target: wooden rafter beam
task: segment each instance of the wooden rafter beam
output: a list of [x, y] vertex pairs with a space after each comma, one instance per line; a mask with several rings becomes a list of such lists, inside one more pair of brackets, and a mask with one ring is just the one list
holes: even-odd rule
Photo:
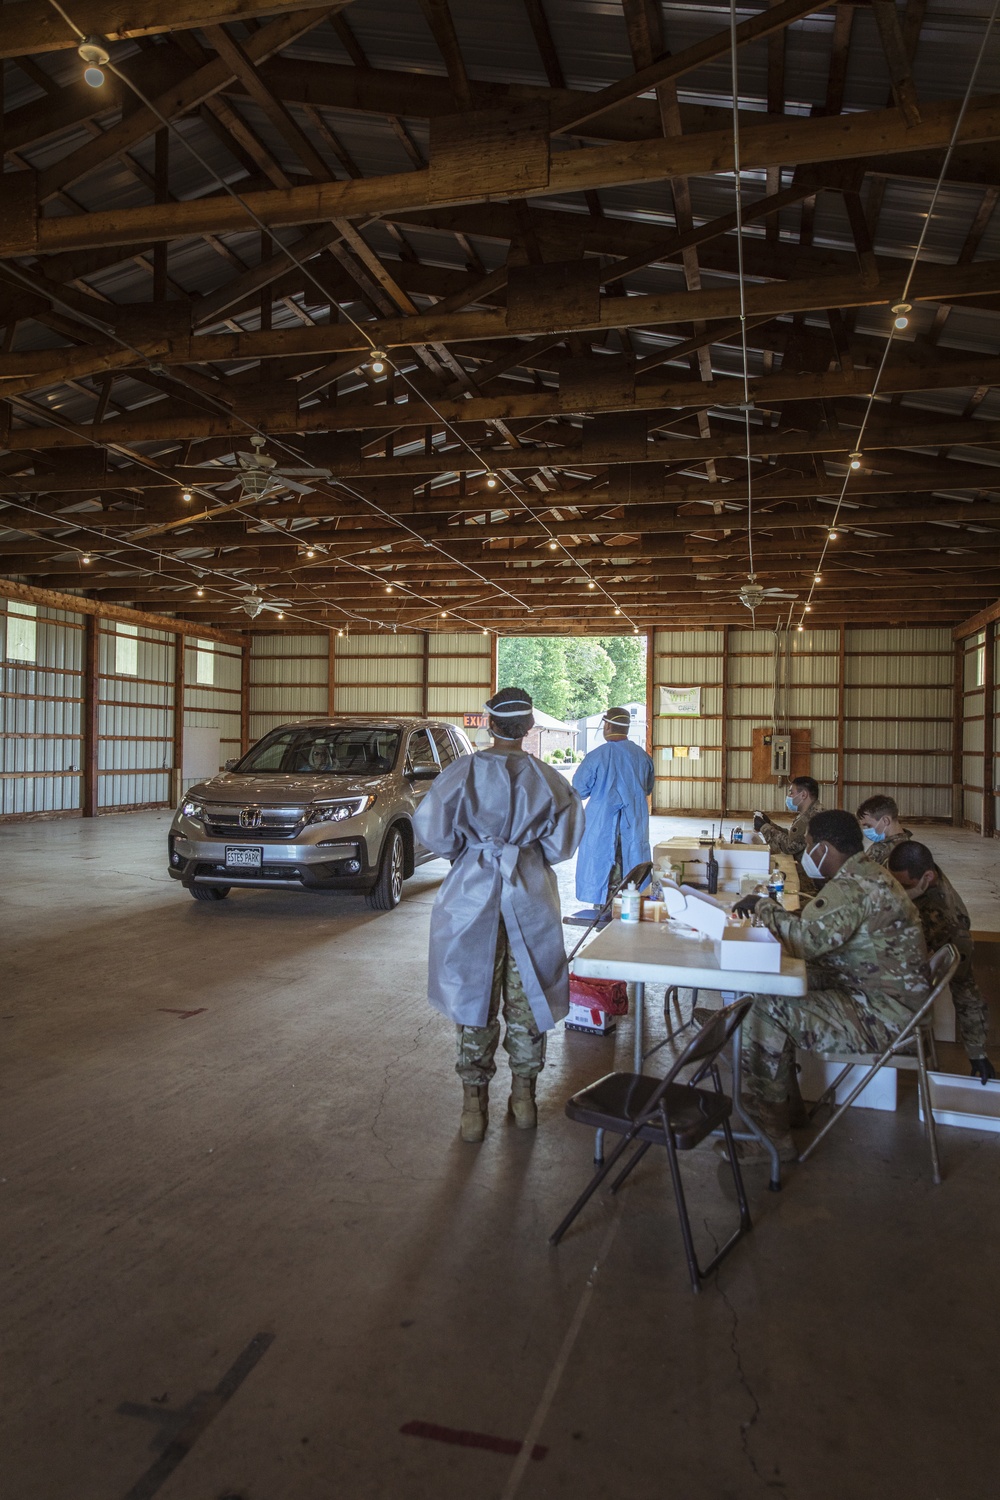
[[[42, 219], [36, 214], [33, 179], [28, 173], [11, 175], [11, 209], [0, 226], [0, 253], [7, 255], [49, 254], [76, 248], [243, 230], [247, 224], [246, 210], [227, 196]], [[637, 142], [624, 147], [604, 146], [539, 155], [540, 138], [533, 134], [530, 146], [509, 142], [504, 178], [494, 190], [514, 199], [575, 192], [717, 171], [719, 160], [727, 160], [732, 145], [727, 131], [693, 136]], [[794, 119], [747, 129], [742, 142], [742, 160], [747, 171], [789, 162], [806, 164], [947, 146], [961, 106], [953, 100], [926, 106], [920, 125], [909, 127], [899, 110], [861, 112], [833, 119]], [[471, 193], [468, 175], [446, 151], [425, 170], [247, 195], [257, 216], [271, 229], [342, 217], [371, 217], [478, 199], [482, 193]], [[970, 102], [958, 134], [961, 144], [1000, 139], [1000, 100], [993, 97]]]

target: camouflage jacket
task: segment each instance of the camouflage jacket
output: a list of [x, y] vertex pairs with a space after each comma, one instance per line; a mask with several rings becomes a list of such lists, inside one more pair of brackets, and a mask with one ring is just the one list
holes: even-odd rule
[[925, 892], [916, 898], [915, 905], [921, 921], [928, 950], [931, 954], [946, 943], [953, 943], [963, 959], [954, 978], [959, 982], [968, 981], [971, 977], [974, 943], [970, 933], [971, 923], [966, 905], [940, 869], [935, 863], [937, 881]]
[[865, 839], [865, 855], [882, 865], [886, 864], [893, 849], [903, 842], [912, 838], [911, 830], [903, 829], [900, 834], [887, 838], [881, 842], [872, 842]]
[[876, 1015], [894, 1025], [903, 1025], [931, 992], [924, 935], [915, 906], [889, 872], [862, 854], [851, 857], [799, 914], [788, 913], [780, 904], [767, 898], [758, 903], [754, 914], [781, 942], [787, 953], [806, 960], [809, 989], [836, 988], [862, 998]]
[[774, 823], [764, 823], [760, 831], [761, 835], [773, 853], [787, 854], [800, 858], [804, 851], [806, 842], [806, 835], [811, 819], [824, 810], [818, 799], [807, 808], [798, 813], [790, 827], [786, 829]]

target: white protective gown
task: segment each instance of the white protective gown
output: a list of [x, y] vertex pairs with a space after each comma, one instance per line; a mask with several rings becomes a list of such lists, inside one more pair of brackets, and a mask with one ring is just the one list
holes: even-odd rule
[[413, 817], [416, 837], [436, 854], [453, 860], [453, 865], [438, 894], [431, 917], [428, 995], [431, 1005], [461, 1025], [480, 1027], [487, 1025], [499, 921], [502, 914], [515, 962], [539, 1029], [548, 1030], [567, 1013], [569, 986], [557, 882], [550, 865], [572, 857], [584, 832], [584, 812], [579, 796], [561, 775], [527, 753], [487, 750], [456, 760], [435, 779]]

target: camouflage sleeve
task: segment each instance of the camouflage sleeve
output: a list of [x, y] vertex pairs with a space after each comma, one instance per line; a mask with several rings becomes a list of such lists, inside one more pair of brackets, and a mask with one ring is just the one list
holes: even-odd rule
[[790, 955], [808, 960], [814, 960], [836, 951], [846, 943], [857, 930], [863, 915], [863, 905], [859, 904], [855, 890], [845, 881], [842, 890], [837, 890], [837, 882], [829, 882], [820, 894], [798, 914], [786, 911], [779, 903], [767, 898], [757, 904], [754, 915], [777, 937]]
[[949, 921], [947, 914], [940, 906], [920, 902], [917, 907], [920, 917], [928, 952], [932, 953], [945, 944], [955, 940], [955, 924]]
[[797, 817], [789, 830], [773, 823], [764, 824], [760, 833], [772, 852], [791, 855], [798, 858], [805, 849], [804, 829], [799, 828], [801, 819]]

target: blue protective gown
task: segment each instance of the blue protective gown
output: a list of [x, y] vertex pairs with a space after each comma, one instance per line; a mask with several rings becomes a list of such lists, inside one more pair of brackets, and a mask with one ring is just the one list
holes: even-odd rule
[[652, 793], [654, 782], [654, 763], [644, 749], [630, 740], [606, 741], [586, 755], [575, 773], [572, 785], [582, 799], [589, 799], [586, 810], [586, 827], [578, 856], [576, 871], [576, 893], [579, 900], [598, 906], [606, 900], [609, 875], [615, 862], [616, 840], [620, 835], [623, 873], [627, 873], [635, 864], [650, 860], [648, 796]]

